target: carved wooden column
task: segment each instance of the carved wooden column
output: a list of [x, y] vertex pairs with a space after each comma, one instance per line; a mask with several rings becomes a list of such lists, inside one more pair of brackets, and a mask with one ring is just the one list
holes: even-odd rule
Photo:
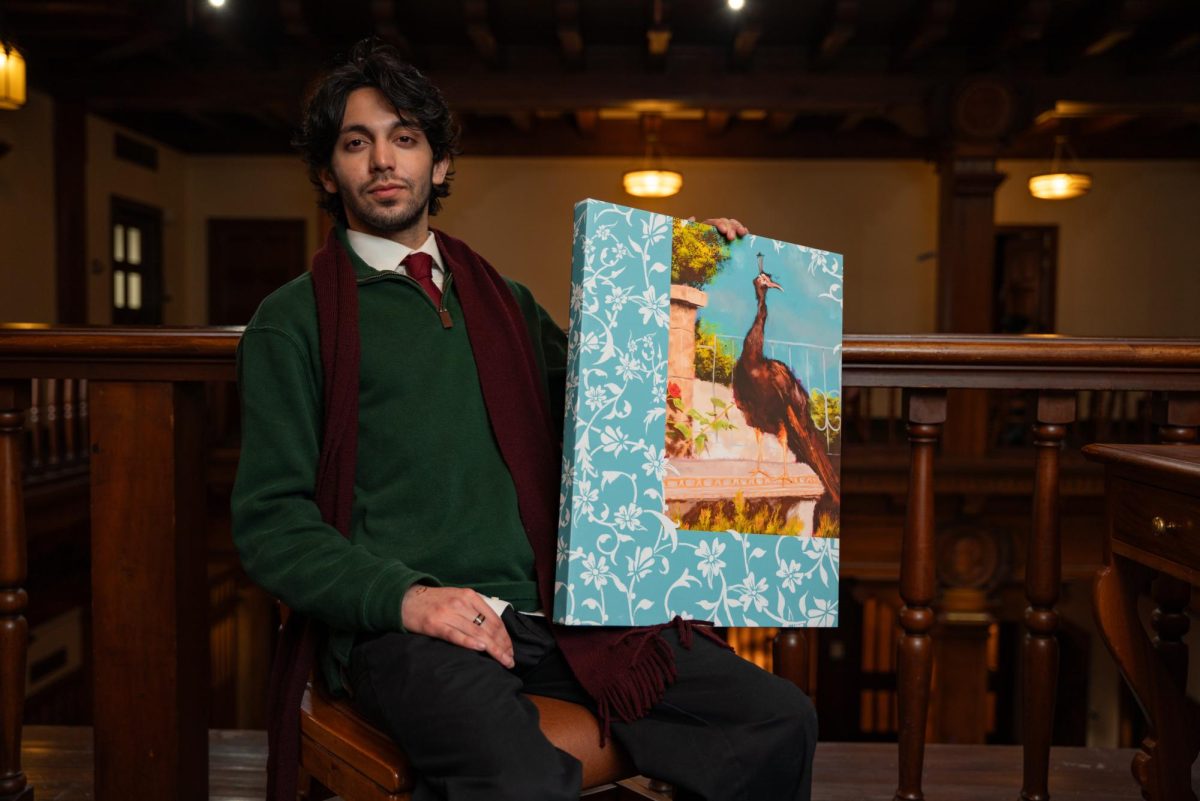
[[30, 401], [30, 381], [0, 381], [0, 798], [4, 801], [33, 801], [33, 788], [28, 785], [20, 760], [22, 717], [25, 695], [26, 656], [28, 641], [27, 623], [22, 614], [28, 602], [23, 586], [27, 570], [21, 450], [21, 440], [24, 434], [25, 411]]
[[1033, 429], [1036, 452], [1032, 527], [1025, 569], [1025, 588], [1029, 604], [1025, 615], [1027, 632], [1023, 645], [1024, 674], [1022, 700], [1024, 771], [1021, 798], [1027, 801], [1045, 801], [1049, 798], [1048, 787], [1049, 753], [1053, 729], [1055, 700], [1059, 663], [1059, 646], [1056, 636], [1059, 616], [1055, 608], [1061, 589], [1061, 554], [1059, 508], [1060, 457], [1068, 426], [1076, 418], [1076, 397], [1074, 393], [1039, 392], [1036, 422]]
[[[987, 334], [994, 333], [995, 191], [1007, 176], [996, 170], [996, 154], [1002, 140], [1012, 128], [1016, 101], [1011, 86], [995, 78], [983, 76], [968, 80], [958, 87], [944, 112], [944, 126], [950, 137], [939, 163], [939, 188], [937, 294], [937, 330], [942, 333]], [[950, 390], [949, 409], [943, 440], [943, 452], [948, 455], [981, 456], [987, 445], [987, 396], [979, 390]]]
[[[203, 516], [203, 386], [196, 383], [92, 381], [89, 387], [91, 424], [94, 698], [94, 730], [106, 733], [95, 742], [95, 797], [100, 801], [141, 798], [206, 801], [208, 797], [208, 659]], [[128, 613], [130, 603], [139, 603], [137, 614]]]
[[911, 451], [907, 516], [901, 555], [900, 593], [904, 601], [899, 617], [903, 632], [898, 643], [899, 780], [895, 798], [899, 801], [920, 801], [923, 797], [921, 786], [933, 656], [929, 633], [934, 624], [933, 600], [936, 587], [934, 554], [935, 532], [933, 467], [936, 444], [946, 417], [946, 397], [944, 392], [920, 390], [906, 393], [905, 402]]

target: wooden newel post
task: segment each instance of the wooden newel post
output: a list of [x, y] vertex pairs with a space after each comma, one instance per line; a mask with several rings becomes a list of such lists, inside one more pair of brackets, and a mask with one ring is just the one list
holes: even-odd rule
[[31, 801], [34, 793], [21, 769], [20, 756], [28, 638], [27, 623], [23, 615], [28, 601], [23, 586], [27, 573], [26, 536], [22, 482], [21, 440], [24, 434], [25, 411], [30, 401], [30, 381], [0, 381], [0, 798], [4, 801]]
[[898, 644], [899, 781], [895, 801], [919, 801], [924, 798], [921, 786], [926, 729], [929, 705], [933, 655], [929, 633], [936, 621], [932, 605], [936, 588], [934, 549], [935, 533], [933, 464], [936, 445], [946, 418], [946, 395], [944, 391], [911, 391], [905, 398], [911, 453], [907, 517], [901, 556], [900, 592], [904, 602], [899, 617], [903, 632]]
[[1064, 392], [1041, 392], [1038, 397], [1037, 418], [1033, 430], [1036, 453], [1032, 523], [1025, 568], [1025, 589], [1029, 605], [1025, 612], [1026, 634], [1023, 644], [1024, 671], [1022, 706], [1024, 764], [1021, 798], [1025, 801], [1045, 801], [1049, 798], [1048, 785], [1049, 755], [1053, 730], [1059, 662], [1059, 645], [1056, 635], [1059, 617], [1055, 607], [1060, 595], [1061, 579], [1061, 554], [1059, 512], [1060, 457], [1068, 425], [1074, 422], [1076, 414], [1076, 395]]
[[96, 731], [108, 734], [95, 742], [95, 797], [100, 801], [141, 798], [206, 801], [208, 797], [208, 633], [206, 606], [203, 510], [203, 385], [191, 383], [93, 381], [91, 385], [93, 649], [95, 682], [94, 721]]

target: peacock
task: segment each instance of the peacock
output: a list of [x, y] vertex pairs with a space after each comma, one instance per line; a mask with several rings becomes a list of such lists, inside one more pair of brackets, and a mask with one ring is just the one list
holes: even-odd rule
[[763, 268], [763, 253], [758, 253], [759, 272], [753, 281], [757, 302], [757, 313], [744, 341], [742, 351], [733, 369], [732, 384], [734, 402], [756, 434], [758, 449], [756, 467], [761, 472], [763, 432], [777, 437], [784, 448], [791, 451], [799, 462], [810, 465], [820, 477], [832, 506], [840, 505], [840, 480], [824, 448], [824, 440], [810, 417], [808, 394], [789, 366], [778, 360], [765, 358], [763, 351], [764, 333], [767, 316], [766, 296], [769, 289], [784, 290]]

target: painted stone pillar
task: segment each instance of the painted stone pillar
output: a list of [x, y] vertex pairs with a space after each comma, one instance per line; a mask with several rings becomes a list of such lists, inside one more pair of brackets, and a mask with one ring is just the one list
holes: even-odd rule
[[668, 379], [680, 387], [682, 401], [686, 409], [693, 406], [693, 386], [695, 378], [695, 354], [696, 350], [695, 329], [697, 310], [707, 305], [707, 294], [700, 289], [682, 284], [672, 284], [670, 295], [670, 327], [668, 361]]

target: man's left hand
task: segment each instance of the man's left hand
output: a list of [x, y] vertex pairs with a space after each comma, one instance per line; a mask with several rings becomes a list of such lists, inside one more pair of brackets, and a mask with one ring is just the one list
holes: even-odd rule
[[737, 220], [732, 218], [713, 218], [703, 221], [706, 223], [714, 226], [729, 242], [748, 234], [748, 228]]

